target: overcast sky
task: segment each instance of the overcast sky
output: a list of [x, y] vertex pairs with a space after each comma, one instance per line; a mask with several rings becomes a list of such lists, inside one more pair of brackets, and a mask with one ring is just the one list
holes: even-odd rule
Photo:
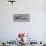
[[[13, 5], [9, 2], [6, 0], [0, 0], [0, 40], [12, 40], [10, 39], [14, 40], [15, 40], [15, 39], [17, 36], [18, 32], [25, 32], [31, 35], [31, 38], [34, 40], [38, 40], [38, 41], [42, 40], [46, 40], [46, 3], [45, 5], [46, 1], [44, 0], [16, 0], [16, 1]], [[30, 14], [31, 19], [30, 22], [13, 22], [13, 14]]]

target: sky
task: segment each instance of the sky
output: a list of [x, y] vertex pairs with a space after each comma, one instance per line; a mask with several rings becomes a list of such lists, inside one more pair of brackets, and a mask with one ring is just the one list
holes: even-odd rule
[[[46, 2], [45, 4], [46, 1], [44, 0], [16, 0], [16, 1], [13, 5], [9, 2], [7, 1], [9, 0], [0, 0], [0, 41], [5, 40], [15, 40], [19, 32], [23, 32], [27, 33], [31, 35], [30, 37], [34, 40], [40, 41], [43, 40], [43, 41], [46, 40]], [[30, 22], [13, 22], [13, 14], [30, 14]]]

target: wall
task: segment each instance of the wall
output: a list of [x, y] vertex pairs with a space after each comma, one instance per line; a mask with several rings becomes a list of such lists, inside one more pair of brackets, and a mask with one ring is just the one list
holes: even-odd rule
[[[42, 40], [46, 40], [45, 34], [46, 36], [46, 30], [45, 32], [46, 28], [46, 15], [45, 10], [46, 12], [45, 5], [45, 0], [44, 1], [42, 0], [31, 0], [33, 1], [29, 0], [17, 0], [16, 3], [15, 2], [13, 6], [10, 2], [8, 4], [7, 0], [0, 0], [0, 40], [8, 40], [15, 39], [17, 36], [18, 32], [26, 32], [30, 34], [31, 34], [31, 38], [39, 41]], [[19, 23], [17, 22], [13, 22], [13, 14], [30, 14], [31, 16], [31, 21], [29, 22], [24, 23], [20, 22]]]

